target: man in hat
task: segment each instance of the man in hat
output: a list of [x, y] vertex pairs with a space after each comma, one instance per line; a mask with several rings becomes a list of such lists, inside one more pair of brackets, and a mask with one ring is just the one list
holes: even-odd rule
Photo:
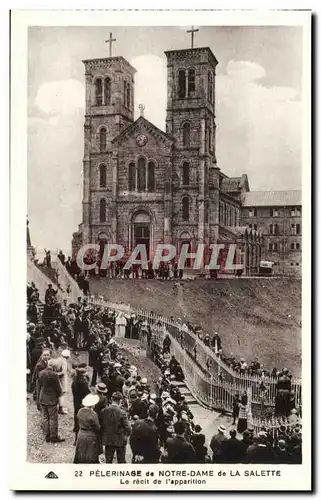
[[134, 418], [135, 415], [137, 415], [139, 419], [143, 419], [147, 417], [148, 407], [144, 401], [140, 398], [138, 396], [136, 391], [131, 391], [129, 395], [129, 405], [130, 405], [128, 414], [130, 418]]
[[166, 441], [165, 447], [167, 455], [166, 462], [173, 464], [182, 464], [180, 463], [190, 464], [195, 462], [195, 451], [193, 447], [185, 438], [185, 434], [186, 428], [184, 422], [179, 421], [174, 424], [174, 431], [176, 435], [174, 438], [169, 437]]
[[218, 428], [218, 432], [214, 435], [213, 436], [210, 443], [210, 447], [213, 453], [213, 463], [220, 463], [220, 459], [222, 447], [222, 442], [226, 440], [227, 440], [226, 433], [226, 429], [224, 425], [220, 425]]
[[151, 464], [159, 462], [160, 455], [159, 436], [158, 430], [155, 424], [159, 409], [156, 405], [152, 405], [149, 409], [146, 418], [137, 420], [133, 426], [130, 440], [130, 444], [133, 456], [133, 462], [138, 455], [139, 456], [143, 457], [143, 463]]
[[102, 382], [101, 382], [96, 385], [96, 393], [99, 397], [99, 400], [94, 409], [95, 409], [96, 413], [97, 413], [100, 424], [101, 426], [101, 413], [103, 409], [107, 406], [107, 385]]
[[273, 463], [278, 464], [287, 464], [291, 463], [291, 455], [288, 450], [287, 447], [286, 441], [283, 439], [279, 439], [277, 443], [277, 445], [273, 451], [274, 453], [274, 459]]
[[66, 405], [68, 386], [68, 365], [67, 361], [70, 357], [70, 351], [67, 349], [62, 349], [60, 356], [56, 360], [56, 367], [60, 382], [62, 391], [59, 400], [59, 414], [67, 414], [68, 412]]
[[58, 404], [61, 393], [61, 386], [59, 380], [58, 374], [54, 371], [55, 361], [51, 359], [48, 362], [48, 366], [40, 372], [38, 381], [39, 393], [39, 402], [42, 408], [43, 421], [43, 425], [45, 433], [46, 441], [55, 443], [65, 441], [65, 439], [58, 437]]
[[51, 356], [50, 350], [48, 349], [44, 349], [36, 365], [33, 373], [32, 382], [33, 386], [35, 386], [35, 397], [37, 405], [38, 410], [41, 411], [41, 406], [39, 400], [39, 385], [38, 380], [40, 372], [45, 369], [48, 365], [48, 362]]
[[116, 453], [118, 463], [126, 463], [125, 454], [126, 445], [128, 437], [130, 434], [131, 429], [126, 412], [120, 407], [120, 403], [123, 397], [120, 392], [115, 392], [112, 396], [110, 405], [102, 410], [101, 414], [102, 438], [102, 442], [105, 448], [106, 463], [113, 463], [114, 454]]
[[75, 432], [75, 444], [76, 442], [77, 436], [79, 429], [79, 425], [77, 415], [82, 405], [82, 401], [90, 392], [87, 376], [87, 370], [88, 368], [86, 363], [82, 363], [75, 367], [76, 374], [71, 386], [73, 396], [74, 412], [74, 427], [73, 431]]
[[247, 451], [245, 456], [244, 463], [261, 464], [273, 464], [274, 460], [273, 451], [271, 446], [268, 441], [268, 437], [266, 432], [260, 431], [256, 437], [254, 445], [249, 447]]

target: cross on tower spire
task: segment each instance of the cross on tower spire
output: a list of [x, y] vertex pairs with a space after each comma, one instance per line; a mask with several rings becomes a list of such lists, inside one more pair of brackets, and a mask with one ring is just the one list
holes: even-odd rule
[[112, 55], [112, 43], [117, 41], [115, 40], [117, 39], [113, 39], [112, 37], [112, 33], [110, 31], [109, 35], [109, 39], [104, 41], [106, 42], [104, 43], [108, 43], [109, 45], [109, 56], [111, 59]]
[[191, 47], [193, 50], [194, 46], [194, 33], [199, 32], [199, 29], [194, 29], [194, 26], [192, 26], [191, 29], [186, 31], [186, 32], [191, 34]]

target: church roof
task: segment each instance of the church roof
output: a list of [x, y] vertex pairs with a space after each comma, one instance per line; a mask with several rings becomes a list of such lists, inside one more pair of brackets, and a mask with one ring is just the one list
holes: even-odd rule
[[289, 190], [285, 191], [256, 191], [246, 192], [243, 206], [249, 207], [262, 206], [296, 206], [301, 205], [301, 190]]
[[82, 61], [84, 64], [86, 68], [90, 69], [94, 68], [107, 67], [113, 67], [121, 65], [127, 66], [131, 71], [134, 75], [137, 71], [123, 56], [117, 56], [115, 57], [109, 57], [101, 58], [87, 59]]
[[136, 128], [140, 128], [142, 126], [150, 133], [157, 136], [163, 140], [164, 142], [168, 142], [173, 143], [174, 139], [163, 131], [150, 122], [144, 117], [140, 116], [137, 120], [127, 127], [117, 136], [110, 142], [117, 143], [131, 135]]
[[221, 191], [224, 193], [234, 193], [240, 191], [244, 186], [248, 192], [249, 189], [247, 176], [248, 175], [244, 174], [242, 176], [236, 177], [224, 177], [222, 180], [221, 187]]
[[166, 55], [168, 59], [184, 59], [197, 57], [198, 59], [201, 54], [206, 55], [211, 63], [215, 66], [219, 63], [218, 62], [212, 51], [209, 47], [193, 47], [195, 48], [178, 49], [165, 51], [165, 55]]

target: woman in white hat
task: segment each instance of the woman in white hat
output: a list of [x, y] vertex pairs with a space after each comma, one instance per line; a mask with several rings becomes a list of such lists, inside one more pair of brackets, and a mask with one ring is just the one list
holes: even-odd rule
[[99, 463], [99, 455], [101, 451], [100, 432], [100, 426], [97, 414], [94, 409], [94, 408], [99, 401], [99, 396], [94, 394], [88, 394], [82, 401], [83, 408], [80, 409], [77, 416], [78, 420], [79, 428], [76, 444], [75, 456], [73, 463]]

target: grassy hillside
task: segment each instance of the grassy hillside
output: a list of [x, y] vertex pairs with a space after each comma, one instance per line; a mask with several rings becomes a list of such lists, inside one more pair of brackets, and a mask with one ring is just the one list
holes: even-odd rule
[[133, 307], [156, 312], [161, 315], [185, 318], [196, 324], [200, 324], [204, 330], [211, 333], [217, 330], [222, 339], [224, 351], [243, 357], [249, 362], [255, 355], [268, 368], [276, 367], [278, 368], [287, 367], [293, 374], [300, 375], [301, 363], [301, 281], [286, 279], [230, 279], [215, 281], [206, 280], [182, 281], [179, 292], [174, 291], [173, 282], [160, 282], [156, 280], [107, 280], [103, 278], [91, 278], [91, 293], [104, 295], [107, 300], [129, 304]]

